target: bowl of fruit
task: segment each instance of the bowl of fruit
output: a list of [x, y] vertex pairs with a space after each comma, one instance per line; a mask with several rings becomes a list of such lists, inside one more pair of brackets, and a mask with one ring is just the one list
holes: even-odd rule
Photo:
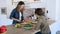
[[33, 25], [27, 24], [25, 24], [24, 29], [25, 29], [29, 30], [33, 28]]

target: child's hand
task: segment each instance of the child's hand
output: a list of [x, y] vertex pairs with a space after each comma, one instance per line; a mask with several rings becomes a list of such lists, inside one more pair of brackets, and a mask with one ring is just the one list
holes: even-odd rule
[[28, 22], [29, 20], [29, 18], [27, 17], [23, 19], [25, 20], [23, 21]]

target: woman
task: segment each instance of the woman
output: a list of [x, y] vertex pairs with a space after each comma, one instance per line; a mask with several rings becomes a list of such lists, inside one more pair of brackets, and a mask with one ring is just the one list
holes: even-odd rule
[[34, 34], [51, 34], [51, 32], [49, 26], [45, 17], [45, 16], [42, 15], [45, 13], [43, 13], [41, 8], [37, 8], [35, 11], [35, 14], [38, 19], [37, 18], [37, 23], [35, 29], [37, 30], [41, 29], [39, 30], [42, 30]]
[[23, 1], [20, 1], [15, 9], [13, 9], [11, 13], [10, 18], [11, 19], [13, 20], [13, 24], [20, 23], [24, 20], [23, 12], [24, 8], [24, 4], [25, 5]]

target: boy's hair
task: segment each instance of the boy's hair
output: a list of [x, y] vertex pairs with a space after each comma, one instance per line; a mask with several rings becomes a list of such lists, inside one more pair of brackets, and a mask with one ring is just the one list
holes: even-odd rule
[[26, 4], [22, 1], [21, 1], [17, 4], [19, 5], [23, 5]]
[[35, 8], [35, 14], [39, 15], [39, 16], [43, 15], [43, 12], [41, 8], [37, 8], [36, 10]]

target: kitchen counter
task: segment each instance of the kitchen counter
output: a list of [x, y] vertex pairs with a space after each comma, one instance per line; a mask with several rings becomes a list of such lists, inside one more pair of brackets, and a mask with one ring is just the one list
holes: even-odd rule
[[31, 29], [32, 30], [27, 30], [22, 27], [23, 28], [15, 28], [14, 26], [11, 25], [7, 26], [7, 34], [31, 34], [35, 31]]
[[[11, 25], [8, 25], [7, 28], [7, 34], [31, 34], [35, 31], [37, 31], [33, 29], [29, 30], [25, 30], [22, 26], [22, 28], [16, 28]], [[55, 22], [51, 20], [48, 20], [49, 25], [50, 25]]]

